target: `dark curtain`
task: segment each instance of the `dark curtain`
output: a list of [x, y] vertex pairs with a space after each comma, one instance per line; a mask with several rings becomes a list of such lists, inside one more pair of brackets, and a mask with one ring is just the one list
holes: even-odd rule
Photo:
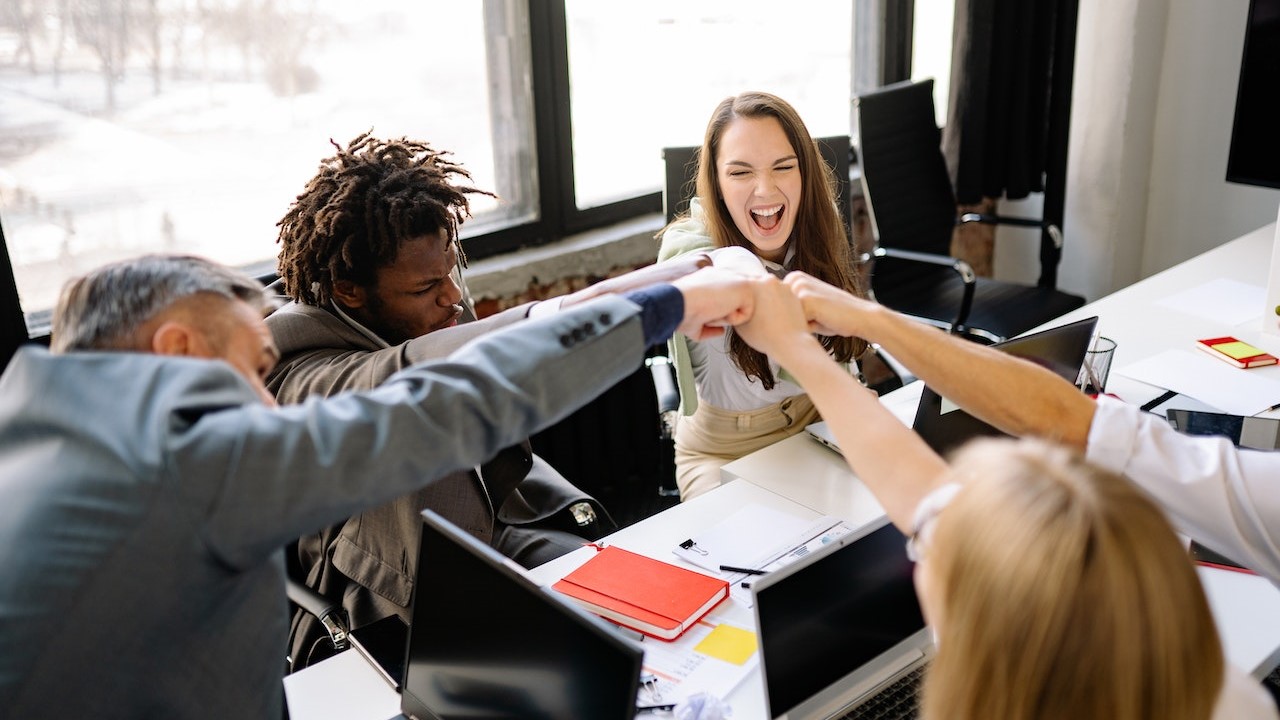
[[950, 99], [943, 146], [954, 181], [958, 201], [961, 205], [978, 203], [985, 197], [1025, 198], [1031, 192], [1044, 192], [1046, 166], [1051, 163], [1051, 124], [1058, 121], [1049, 111], [1054, 103], [1055, 43], [1064, 35], [1060, 23], [1071, 22], [1069, 37], [1074, 38], [1074, 0], [956, 0]]

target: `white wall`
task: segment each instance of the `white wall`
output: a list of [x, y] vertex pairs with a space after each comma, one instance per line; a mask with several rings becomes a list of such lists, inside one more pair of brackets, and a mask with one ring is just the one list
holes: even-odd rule
[[[1228, 183], [1223, 179], [1249, 0], [1081, 0], [1070, 139], [1065, 229], [1067, 238], [1058, 286], [1095, 299], [1275, 220], [1280, 191]], [[1034, 244], [1002, 229], [997, 244], [996, 276], [1027, 281], [1035, 279], [1039, 266]], [[1001, 210], [1014, 215], [1022, 204], [1028, 214], [1039, 215], [1039, 199], [1008, 204]]]

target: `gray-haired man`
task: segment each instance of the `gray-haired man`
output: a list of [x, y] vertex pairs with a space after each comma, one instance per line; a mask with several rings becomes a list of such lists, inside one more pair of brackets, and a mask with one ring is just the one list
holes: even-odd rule
[[281, 672], [287, 627], [281, 546], [293, 538], [414, 489], [443, 474], [471, 464], [557, 420], [635, 369], [647, 345], [662, 341], [675, 329], [698, 334], [710, 323], [740, 323], [755, 303], [752, 282], [714, 269], [620, 296], [607, 297], [494, 334], [439, 362], [408, 369], [377, 389], [284, 408], [273, 408], [262, 382], [278, 356], [262, 319], [262, 290], [250, 279], [198, 258], [152, 256], [103, 268], [69, 285], [54, 316], [54, 353], [24, 347], [0, 377], [0, 667], [0, 704], [8, 716], [278, 718], [282, 707]]

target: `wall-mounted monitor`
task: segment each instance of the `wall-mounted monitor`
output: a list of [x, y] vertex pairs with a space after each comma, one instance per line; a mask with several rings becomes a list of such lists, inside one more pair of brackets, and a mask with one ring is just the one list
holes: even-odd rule
[[1280, 0], [1251, 0], [1250, 4], [1227, 168], [1226, 179], [1231, 182], [1276, 188], [1280, 188], [1280, 114], [1274, 109], [1280, 105]]

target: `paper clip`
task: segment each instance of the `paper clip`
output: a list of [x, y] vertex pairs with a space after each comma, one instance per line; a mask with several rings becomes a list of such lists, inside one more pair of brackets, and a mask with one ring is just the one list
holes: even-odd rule
[[651, 704], [659, 704], [663, 702], [663, 698], [658, 683], [658, 679], [654, 674], [648, 673], [642, 673], [640, 676], [640, 690], [643, 697], [642, 703]]
[[709, 552], [699, 547], [698, 547], [693, 539], [689, 539], [679, 544], [680, 548], [691, 551], [704, 556], [708, 556]]

